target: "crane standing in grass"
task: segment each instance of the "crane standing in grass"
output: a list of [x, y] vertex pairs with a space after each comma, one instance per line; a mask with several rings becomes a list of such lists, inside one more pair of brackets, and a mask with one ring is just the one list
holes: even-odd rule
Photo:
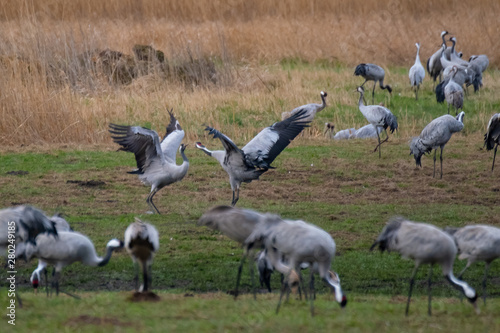
[[[122, 146], [121, 150], [134, 153], [137, 164], [137, 169], [128, 173], [139, 175], [140, 180], [147, 185], [151, 185], [151, 190], [149, 195], [146, 200], [153, 212], [160, 213], [153, 202], [153, 197], [159, 190], [168, 185], [182, 180], [187, 173], [189, 166], [189, 161], [184, 153], [186, 146], [181, 142], [185, 134], [178, 122], [170, 110], [170, 122], [166, 129], [166, 134], [161, 142], [157, 132], [152, 130], [137, 126], [125, 126], [113, 124], [109, 125], [113, 140], [118, 144]], [[176, 165], [176, 153], [178, 149], [183, 159], [182, 165]]]
[[500, 257], [500, 229], [492, 226], [482, 225], [471, 225], [461, 228], [446, 228], [445, 231], [452, 235], [456, 243], [459, 250], [459, 260], [467, 259], [467, 263], [464, 269], [459, 273], [458, 277], [460, 280], [462, 276], [467, 268], [477, 261], [485, 261], [485, 270], [482, 283], [483, 287], [483, 299], [486, 304], [486, 284], [489, 267], [492, 261]]
[[425, 264], [430, 264], [428, 280], [428, 314], [431, 315], [431, 282], [433, 265], [437, 264], [441, 266], [443, 274], [450, 284], [464, 294], [478, 312], [476, 301], [477, 295], [474, 289], [470, 287], [467, 283], [456, 278], [453, 274], [453, 264], [458, 250], [452, 237], [440, 229], [430, 224], [411, 222], [401, 217], [397, 217], [390, 220], [384, 228], [370, 249], [371, 252], [377, 245], [383, 253], [383, 250], [399, 252], [403, 258], [413, 259], [416, 263], [411, 276], [409, 292], [405, 314], [408, 315], [411, 297], [415, 276], [420, 265]]
[[[135, 267], [135, 278], [136, 290], [140, 292], [147, 292], [151, 284], [152, 276], [151, 271], [152, 263], [155, 252], [157, 252], [159, 248], [159, 237], [157, 229], [153, 225], [144, 222], [137, 218], [136, 221], [129, 225], [125, 231], [124, 240], [124, 246], [131, 257]], [[138, 263], [141, 267], [143, 275], [143, 282], [139, 288], [138, 285]]]
[[[398, 127], [397, 118], [393, 115], [391, 111], [383, 106], [379, 105], [370, 105], [366, 106], [363, 104], [364, 90], [362, 86], [359, 86], [356, 91], [360, 93], [360, 97], [358, 103], [359, 109], [368, 121], [370, 123], [374, 126], [377, 134], [378, 144], [374, 150], [374, 152], [379, 150], [379, 159], [381, 156], [381, 144], [389, 140], [388, 134], [386, 129], [390, 128], [392, 134]], [[383, 128], [386, 135], [386, 139], [381, 142], [380, 140], [379, 129]]]
[[424, 78], [425, 78], [425, 70], [421, 63], [419, 55], [420, 48], [420, 44], [416, 42], [417, 52], [416, 57], [414, 65], [410, 68], [409, 75], [410, 83], [412, 87], [415, 87], [416, 100], [418, 100], [418, 93], [419, 87], [422, 83]]
[[392, 89], [390, 85], [384, 85], [385, 72], [383, 68], [377, 65], [369, 63], [365, 64], [366, 63], [362, 63], [357, 66], [355, 70], [354, 75], [358, 76], [362, 76], [365, 80], [361, 86], [362, 88], [367, 81], [374, 81], [374, 84], [372, 92], [372, 103], [374, 103], [374, 92], [377, 82], [378, 82], [381, 89], [387, 89], [391, 95]]
[[228, 173], [233, 196], [231, 204], [233, 207], [239, 199], [240, 184], [244, 182], [248, 183], [259, 178], [264, 173], [271, 169], [271, 164], [274, 160], [304, 128], [308, 127], [309, 121], [304, 120], [307, 116], [307, 110], [300, 110], [291, 117], [276, 123], [264, 129], [247, 144], [241, 149], [228, 137], [214, 128], [207, 126], [205, 130], [215, 138], [220, 140], [225, 150], [211, 151], [199, 142], [196, 143], [196, 147], [217, 160], [225, 171]]
[[441, 169], [440, 178], [442, 178], [443, 172], [443, 151], [444, 147], [450, 139], [453, 133], [461, 131], [465, 125], [463, 123], [464, 113], [463, 111], [456, 117], [449, 115], [444, 115], [433, 120], [423, 129], [419, 137], [414, 137], [410, 144], [410, 154], [413, 154], [416, 162], [416, 166], [421, 166], [421, 157], [426, 153], [430, 153], [433, 149], [435, 150], [434, 159], [434, 166], [433, 177], [435, 177], [435, 169], [437, 149], [441, 149], [440, 159]]
[[500, 113], [495, 113], [490, 119], [488, 123], [487, 130], [484, 136], [485, 146], [488, 151], [494, 149], [494, 154], [492, 166], [492, 172], [494, 169], [495, 159], [497, 151], [498, 146], [500, 142]]

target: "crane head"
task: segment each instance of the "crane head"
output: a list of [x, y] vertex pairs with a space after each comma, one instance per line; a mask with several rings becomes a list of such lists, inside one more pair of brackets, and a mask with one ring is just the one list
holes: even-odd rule
[[205, 149], [206, 147], [200, 142], [196, 142], [196, 148], [201, 149]]
[[358, 86], [356, 90], [356, 92], [358, 92], [362, 94], [364, 94], [364, 88], [362, 86]]
[[181, 144], [179, 148], [179, 152], [182, 152], [180, 153], [184, 152], [187, 146], [188, 145], [182, 144]]
[[320, 92], [321, 96], [322, 96], [326, 97], [327, 95], [327, 93], [323, 91]]

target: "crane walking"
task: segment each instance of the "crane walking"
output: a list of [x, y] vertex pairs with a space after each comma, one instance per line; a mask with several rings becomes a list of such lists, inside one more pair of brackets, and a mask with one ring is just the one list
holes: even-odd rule
[[413, 222], [400, 217], [397, 217], [390, 220], [384, 228], [370, 249], [371, 252], [377, 245], [382, 252], [385, 250], [399, 252], [403, 258], [412, 258], [415, 262], [415, 266], [411, 275], [409, 292], [405, 314], [408, 315], [412, 291], [418, 269], [423, 264], [430, 264], [428, 280], [428, 314], [431, 315], [431, 288], [432, 268], [434, 264], [440, 265], [444, 276], [452, 286], [462, 292], [472, 304], [478, 314], [477, 302], [477, 295], [474, 289], [470, 287], [467, 283], [457, 278], [453, 274], [453, 264], [458, 250], [452, 237], [440, 229], [430, 224]]
[[495, 113], [490, 119], [487, 127], [487, 131], [484, 136], [485, 146], [488, 151], [494, 149], [494, 154], [491, 172], [494, 170], [495, 159], [497, 151], [498, 146], [500, 142], [500, 113]]

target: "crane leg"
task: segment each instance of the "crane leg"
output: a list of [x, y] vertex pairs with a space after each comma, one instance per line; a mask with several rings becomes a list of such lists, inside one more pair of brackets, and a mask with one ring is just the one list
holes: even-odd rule
[[485, 306], [486, 304], [486, 298], [487, 294], [486, 289], [487, 281], [487, 277], [490, 265], [490, 263], [486, 263], [485, 267], [485, 271], [482, 284], [483, 288], [483, 300]]
[[157, 193], [158, 189], [155, 188], [153, 191], [151, 191], [146, 200], [148, 204], [153, 211], [160, 215], [162, 215], [161, 214], [155, 205], [154, 206], [153, 199], [154, 195]]
[[302, 276], [300, 267], [299, 267], [295, 270], [298, 272], [299, 278], [300, 287], [303, 291], [305, 300], [309, 299], [308, 298], [308, 295], [304, 285], [304, 281]]
[[287, 285], [286, 281], [284, 281], [281, 288], [279, 301], [276, 309], [276, 314], [280, 313], [279, 312], [279, 311], [281, 304], [283, 295], [287, 286]]
[[428, 282], [428, 315], [431, 316], [431, 297], [432, 299], [431, 292], [431, 287], [432, 271], [433, 265], [431, 264], [429, 269]]
[[48, 283], [47, 270], [48, 269], [44, 268], [44, 276], [45, 280], [46, 292], [48, 298], [49, 296], [49, 288]]
[[151, 262], [149, 262], [148, 267], [148, 279], [149, 289], [153, 288], [152, 287], [152, 266]]
[[374, 81], [374, 84], [372, 92], [372, 105], [374, 102], [374, 93], [377, 81]]
[[492, 167], [491, 171], [493, 172], [494, 168], [496, 153], [497, 153], [498, 143], [497, 143], [494, 150], [494, 155]]
[[[235, 189], [237, 190], [233, 190], [233, 196], [231, 206], [235, 206], [239, 199], [239, 188]], [[236, 193], [236, 198], [235, 196]]]
[[142, 292], [147, 292], [148, 290], [149, 285], [148, 284], [149, 281], [148, 276], [147, 267], [146, 263], [142, 262], [141, 264], [143, 273], [143, 287]]
[[417, 85], [416, 90], [416, 99], [418, 102], [418, 95], [419, 85]]
[[234, 293], [234, 298], [236, 299], [238, 295], [238, 291], [241, 277], [242, 270], [247, 254], [248, 253], [244, 253], [240, 261], [240, 264], [238, 268], [237, 276], [236, 285]]
[[443, 173], [443, 151], [444, 147], [441, 147], [440, 159], [441, 171], [440, 175], [440, 179], [442, 179]]
[[253, 260], [249, 260], [249, 273], [250, 273], [252, 289], [254, 300], [256, 300], [256, 291], [254, 277], [254, 267]]
[[409, 309], [411, 297], [412, 291], [414, 284], [414, 278], [417, 272], [418, 268], [418, 266], [415, 266], [414, 271], [413, 269], [412, 275], [410, 281], [410, 286], [408, 298], [407, 303], [406, 312], [405, 310], [405, 315], [408, 316]]
[[436, 159], [437, 149], [435, 149], [435, 153], [433, 158], [434, 164], [433, 178], [435, 178], [435, 171]]
[[381, 158], [381, 151], [380, 144], [381, 146], [380, 136], [376, 127], [375, 127], [377, 135], [378, 143], [379, 144], [375, 147], [374, 152], [378, 151], [377, 150], [378, 148], [379, 152], [379, 158]]
[[311, 264], [310, 271], [310, 292], [309, 290], [310, 298], [310, 304], [311, 316], [314, 316], [314, 301], [315, 297], [314, 280], [314, 275], [312, 266]]
[[135, 276], [134, 274], [135, 290], [138, 291], [139, 291], [139, 285], [138, 270], [139, 270], [137, 261], [134, 261], [134, 266]]

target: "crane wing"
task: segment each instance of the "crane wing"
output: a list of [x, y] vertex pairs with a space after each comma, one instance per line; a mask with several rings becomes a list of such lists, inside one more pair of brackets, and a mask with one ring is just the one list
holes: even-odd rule
[[264, 129], [247, 144], [242, 149], [245, 155], [246, 163], [255, 167], [268, 169], [274, 160], [290, 143], [303, 129], [309, 126], [310, 121], [306, 121], [302, 120], [307, 116], [307, 110], [302, 109], [290, 117], [282, 121], [276, 123], [271, 126]]
[[109, 131], [114, 142], [122, 146], [120, 149], [125, 151], [134, 153], [136, 160], [138, 170], [129, 173], [134, 173], [143, 174], [145, 171], [151, 164], [154, 159], [161, 158], [162, 153], [158, 134], [154, 131], [149, 129], [137, 126], [128, 126], [124, 125], [110, 124], [109, 127], [110, 127]]
[[499, 141], [500, 133], [500, 113], [495, 113], [491, 118], [488, 124], [487, 131], [484, 137], [485, 143], [487, 150], [490, 150], [494, 148], [495, 143]]
[[186, 133], [182, 129], [178, 121], [174, 116], [171, 109], [169, 112], [170, 116], [170, 122], [166, 129], [166, 133], [160, 145], [163, 153], [167, 161], [171, 163], [175, 163], [176, 155], [178, 149]]
[[224, 147], [226, 153], [224, 157], [224, 164], [227, 165], [231, 164], [234, 165], [238, 164], [242, 166], [244, 165], [248, 167], [245, 162], [244, 153], [241, 149], [239, 149], [233, 141], [228, 137], [214, 128], [208, 126], [204, 129], [212, 135], [214, 139], [217, 138], [221, 141]]

